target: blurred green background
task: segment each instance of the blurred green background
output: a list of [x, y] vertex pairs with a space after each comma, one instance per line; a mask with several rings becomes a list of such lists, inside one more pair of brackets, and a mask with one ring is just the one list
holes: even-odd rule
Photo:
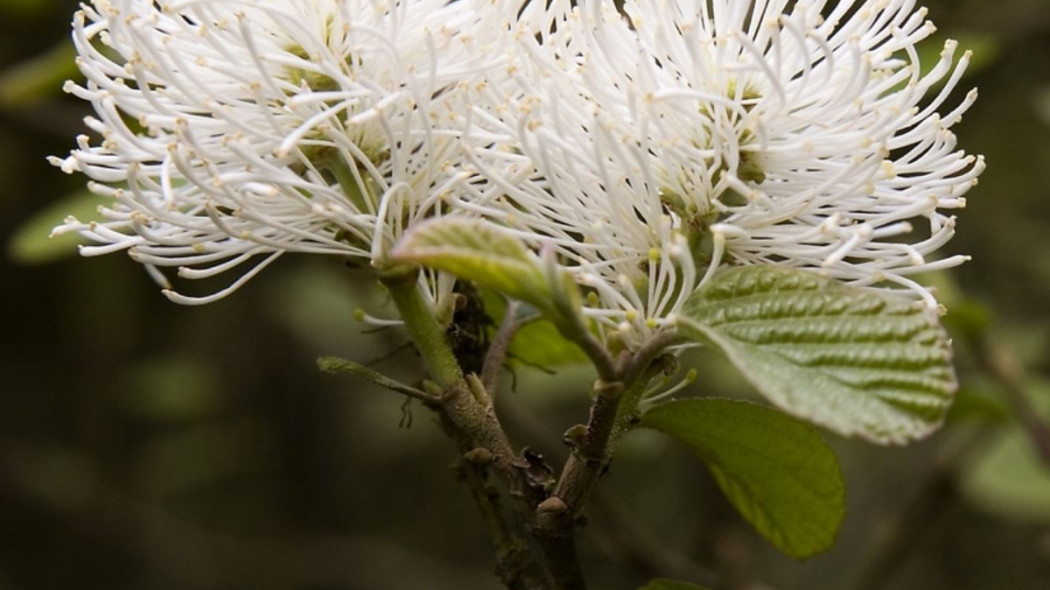
[[[372, 333], [351, 318], [356, 307], [387, 314], [368, 276], [348, 270], [336, 259], [289, 255], [232, 297], [201, 308], [169, 304], [141, 268], [122, 255], [85, 259], [69, 256], [70, 244], [42, 239], [83, 191], [83, 177], [62, 175], [44, 157], [69, 151], [88, 106], [60, 93], [61, 80], [73, 75], [68, 35], [73, 0], [0, 0], [0, 236], [6, 249], [0, 267], [3, 350], [0, 360], [0, 590], [87, 588], [151, 590], [217, 589], [498, 590], [488, 543], [465, 488], [450, 476], [454, 450], [424, 410], [363, 382], [317, 374], [314, 358], [331, 354], [365, 362], [391, 354], [376, 367], [410, 380], [420, 376], [418, 361], [395, 329]], [[974, 66], [958, 93], [977, 85], [982, 96], [957, 129], [965, 150], [986, 154], [990, 165], [960, 216], [960, 233], [947, 250], [973, 254], [973, 262], [937, 280], [947, 305], [963, 389], [949, 425], [933, 439], [904, 448], [880, 448], [828, 435], [847, 473], [849, 513], [834, 550], [802, 564], [779, 555], [739, 520], [688, 451], [656, 435], [631, 434], [605, 480], [581, 542], [594, 589], [633, 589], [656, 574], [706, 583], [717, 590], [1038, 589], [1050, 588], [1050, 468], [1039, 460], [1030, 434], [1050, 412], [1050, 0], [941, 0], [928, 3], [942, 39], [952, 36], [976, 51]], [[587, 372], [569, 368], [552, 375], [523, 368], [500, 403], [515, 436], [560, 461], [560, 432], [585, 417]], [[708, 395], [750, 395], [716, 358], [694, 352]]]

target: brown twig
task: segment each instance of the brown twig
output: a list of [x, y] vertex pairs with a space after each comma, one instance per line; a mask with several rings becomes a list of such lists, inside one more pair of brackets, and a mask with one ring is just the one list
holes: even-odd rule
[[567, 438], [572, 450], [563, 468], [552, 495], [537, 507], [533, 531], [548, 561], [558, 568], [552, 572], [560, 587], [569, 590], [583, 590], [586, 586], [576, 556], [574, 537], [581, 513], [608, 460], [610, 438], [615, 422], [618, 406], [624, 390], [620, 382], [607, 383], [600, 381], [595, 384], [595, 398], [586, 427], [577, 427], [569, 431]]
[[534, 558], [528, 540], [520, 524], [515, 526], [514, 519], [508, 515], [502, 503], [502, 495], [492, 480], [489, 470], [491, 455], [479, 448], [474, 447], [469, 437], [443, 412], [438, 411], [443, 430], [453, 438], [462, 455], [453, 468], [457, 478], [467, 484], [496, 550], [496, 574], [509, 590], [545, 590], [547, 579], [543, 566]]
[[[663, 369], [656, 361], [671, 343], [673, 335], [660, 333], [635, 353], [624, 355], [616, 365], [610, 382], [600, 378], [594, 385], [594, 397], [587, 424], [574, 427], [565, 436], [571, 450], [551, 496], [537, 508], [533, 531], [548, 561], [556, 564], [567, 555], [575, 556], [574, 538], [576, 529], [581, 525], [583, 512], [590, 499], [598, 480], [608, 466], [616, 441], [625, 429], [621, 427], [622, 416], [633, 411], [650, 380]], [[561, 569], [563, 587], [569, 590], [578, 590], [586, 588], [577, 562], [575, 569], [567, 565]]]
[[482, 369], [481, 381], [490, 396], [495, 396], [498, 386], [499, 377], [506, 359], [509, 347], [514, 336], [525, 322], [516, 317], [520, 304], [512, 300], [507, 303], [502, 321], [490, 344], [489, 349], [485, 357]]

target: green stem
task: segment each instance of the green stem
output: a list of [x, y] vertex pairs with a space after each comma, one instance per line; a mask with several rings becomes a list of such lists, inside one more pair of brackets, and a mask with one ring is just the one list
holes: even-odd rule
[[406, 330], [417, 348], [432, 379], [440, 391], [441, 406], [453, 422], [468, 435], [475, 445], [492, 453], [495, 466], [505, 481], [514, 480], [516, 457], [483, 387], [475, 385], [476, 378], [466, 378], [446, 337], [446, 331], [423, 296], [418, 281], [418, 267], [399, 267], [384, 272], [380, 278], [398, 309]]
[[463, 374], [453, 351], [446, 338], [446, 329], [437, 319], [431, 307], [422, 295], [418, 282], [419, 268], [414, 266], [396, 266], [384, 271], [379, 278], [387, 289], [403, 321], [406, 330], [421, 355], [431, 377], [442, 390], [446, 390], [463, 381]]
[[[433, 381], [433, 393], [440, 395], [440, 409], [466, 457], [476, 466], [482, 466], [496, 475], [506, 488], [515, 513], [526, 523], [531, 522], [532, 512], [542, 499], [542, 491], [529, 485], [524, 475], [528, 464], [518, 459], [497, 417], [489, 395], [477, 376], [464, 374], [453, 350], [446, 337], [446, 330], [422, 294], [418, 279], [419, 267], [395, 266], [381, 273], [380, 280], [386, 287], [399, 312], [405, 328], [419, 352]], [[497, 546], [500, 576], [506, 581], [517, 580], [509, 587], [531, 590], [549, 590], [536, 585], [536, 572], [544, 570], [534, 558], [527, 559], [521, 548], [525, 541], [520, 536], [511, 543], [507, 543], [507, 527], [491, 528], [498, 513], [494, 505], [482, 500], [489, 497], [487, 491], [474, 488], [482, 479], [470, 482]], [[562, 590], [557, 586], [549, 586], [554, 590]]]
[[341, 157], [330, 156], [322, 162], [338, 183], [344, 194], [359, 211], [374, 211], [376, 207], [375, 190], [375, 185], [367, 171], [352, 170], [350, 164]]
[[650, 381], [661, 372], [665, 372], [668, 366], [660, 360], [665, 357], [667, 349], [681, 340], [673, 330], [658, 333], [646, 343], [620, 367], [623, 381], [628, 384], [622, 401], [619, 405], [613, 428], [612, 440], [616, 440], [631, 428], [637, 416], [637, 409]]
[[588, 322], [582, 312], [582, 298], [577, 285], [568, 275], [566, 270], [558, 265], [551, 249], [545, 249], [542, 255], [545, 274], [553, 296], [550, 306], [544, 309], [545, 313], [550, 315], [560, 334], [580, 348], [594, 365], [600, 379], [609, 383], [617, 381], [615, 360], [603, 343], [594, 336], [589, 328]]

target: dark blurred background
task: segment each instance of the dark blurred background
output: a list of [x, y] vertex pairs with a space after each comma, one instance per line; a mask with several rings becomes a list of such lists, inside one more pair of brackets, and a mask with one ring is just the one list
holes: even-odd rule
[[[422, 373], [396, 329], [373, 333], [352, 318], [356, 307], [387, 314], [368, 275], [352, 272], [335, 259], [289, 255], [228, 299], [199, 308], [169, 304], [140, 267], [121, 254], [81, 260], [68, 242], [44, 238], [69, 210], [95, 207], [83, 193], [83, 177], [62, 175], [44, 157], [69, 152], [88, 106], [60, 93], [61, 80], [75, 75], [67, 34], [75, 0], [0, 0], [0, 236], [5, 247], [0, 269], [3, 348], [0, 357], [0, 590], [112, 589], [497, 590], [491, 552], [465, 486], [454, 481], [449, 468], [456, 454], [426, 411], [364, 382], [318, 374], [313, 361], [321, 354], [380, 361], [376, 367], [411, 381]], [[781, 556], [741, 522], [688, 451], [656, 435], [629, 435], [605, 480], [581, 542], [594, 589], [632, 589], [658, 574], [710, 584], [715, 590], [1050, 589], [1050, 471], [1033, 444], [1050, 410], [1050, 0], [942, 1], [928, 2], [940, 38], [954, 37], [977, 54], [961, 92], [978, 85], [982, 96], [956, 130], [968, 152], [986, 154], [990, 165], [960, 216], [960, 232], [947, 250], [973, 254], [973, 262], [935, 280], [948, 307], [963, 390], [948, 426], [932, 439], [904, 448], [881, 448], [828, 435], [843, 464], [849, 488], [847, 518], [834, 549], [803, 564]], [[569, 367], [550, 375], [523, 367], [516, 371], [517, 388], [500, 399], [516, 438], [560, 459], [560, 432], [586, 416], [588, 371]], [[687, 360], [700, 365], [707, 394], [751, 395], [717, 360], [697, 352]]]

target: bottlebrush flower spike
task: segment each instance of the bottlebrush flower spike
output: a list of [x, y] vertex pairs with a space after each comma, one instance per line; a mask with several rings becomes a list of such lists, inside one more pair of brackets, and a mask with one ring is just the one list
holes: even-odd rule
[[[67, 91], [92, 103], [95, 113], [86, 123], [102, 140], [81, 136], [69, 158], [51, 160], [67, 172], [82, 172], [92, 179], [92, 190], [114, 198], [95, 223], [68, 219], [56, 232], [78, 231], [95, 243], [82, 249], [86, 256], [124, 250], [148, 268], [177, 266], [180, 276], [193, 279], [216, 275], [266, 257], [220, 292], [197, 299], [166, 290], [167, 296], [180, 303], [204, 303], [227, 295], [284, 252], [337, 254], [383, 264], [388, 250], [407, 226], [447, 211], [441, 197], [463, 180], [459, 134], [462, 90], [480, 78], [488, 65], [486, 13], [472, 1], [418, 0], [381, 3], [364, 0], [202, 0], [194, 1], [96, 0], [76, 14], [73, 35], [85, 84], [67, 83]], [[436, 290], [447, 292], [450, 280]]]
[[813, 270], [860, 287], [902, 287], [935, 307], [933, 295], [911, 277], [915, 274], [960, 264], [965, 256], [929, 259], [954, 233], [954, 218], [945, 212], [965, 206], [962, 195], [977, 182], [984, 160], [959, 151], [951, 129], [977, 97], [974, 90], [945, 115], [938, 112], [966, 69], [969, 53], [956, 60], [956, 43], [948, 41], [939, 61], [923, 75], [915, 46], [935, 30], [912, 0], [817, 2], [778, 0], [626, 0], [622, 17], [610, 3], [585, 0], [552, 12], [552, 23], [531, 29], [519, 24], [517, 68], [502, 86], [490, 88], [476, 133], [491, 141], [475, 154], [479, 167], [501, 190], [472, 196], [468, 204], [524, 236], [542, 236], [598, 296], [590, 311], [608, 330], [636, 343], [674, 316], [686, 298], [722, 265], [773, 264]]

